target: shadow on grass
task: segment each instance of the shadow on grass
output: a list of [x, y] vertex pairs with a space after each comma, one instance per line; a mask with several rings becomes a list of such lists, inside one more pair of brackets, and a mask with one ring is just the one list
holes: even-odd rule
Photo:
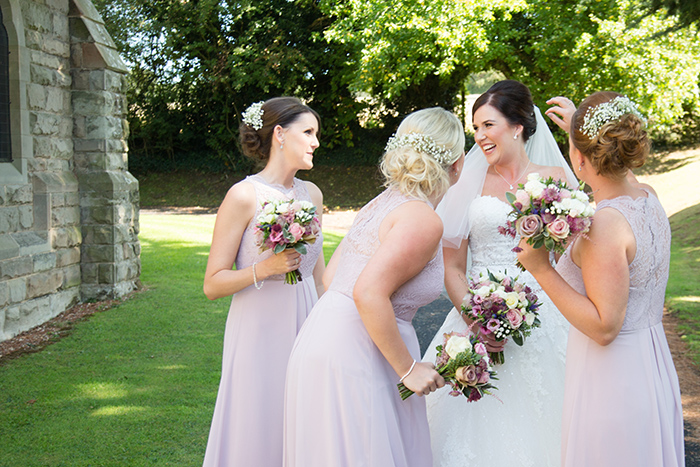
[[665, 151], [651, 154], [650, 154], [646, 161], [644, 166], [634, 171], [636, 175], [655, 175], [664, 173], [681, 168], [693, 162], [698, 159], [698, 154], [694, 152], [680, 152]]

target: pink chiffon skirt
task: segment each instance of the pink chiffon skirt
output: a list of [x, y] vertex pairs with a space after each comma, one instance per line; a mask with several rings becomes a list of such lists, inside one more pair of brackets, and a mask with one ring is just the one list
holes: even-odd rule
[[207, 467], [278, 467], [282, 464], [284, 385], [287, 362], [297, 334], [317, 299], [314, 279], [310, 278], [295, 285], [285, 284], [281, 281], [266, 280], [261, 291], [251, 286], [239, 292], [233, 297], [227, 320], [224, 343], [221, 380], [203, 465]]
[[628, 332], [623, 331], [609, 346], [601, 346], [571, 326], [568, 343], [562, 434], [562, 465], [566, 467], [618, 467], [622, 466], [649, 467], [685, 466], [684, 455], [683, 419], [678, 380], [662, 324], [659, 323], [651, 328]]
[[[285, 417], [285, 449], [284, 466], [291, 467], [425, 467], [433, 465], [424, 398], [414, 395], [402, 402], [396, 386], [399, 378], [371, 339], [363, 324], [352, 299], [336, 291], [328, 291], [320, 299], [300, 333], [291, 356], [287, 375]], [[414, 359], [420, 360], [420, 350], [415, 331], [410, 322], [397, 319], [400, 333]]]

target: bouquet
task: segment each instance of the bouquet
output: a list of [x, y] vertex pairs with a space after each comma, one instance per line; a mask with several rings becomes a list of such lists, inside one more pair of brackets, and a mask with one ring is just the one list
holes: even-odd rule
[[[260, 213], [256, 219], [255, 232], [256, 243], [260, 251], [273, 250], [275, 254], [279, 253], [289, 248], [293, 248], [302, 255], [307, 253], [306, 244], [314, 244], [320, 231], [320, 223], [316, 214], [316, 206], [307, 201], [298, 201], [291, 200], [273, 200], [264, 202]], [[297, 270], [285, 273], [285, 284], [294, 284], [302, 280], [301, 273]]]
[[[453, 389], [450, 394], [454, 396], [465, 395], [470, 403], [482, 398], [484, 394], [491, 394], [490, 389], [498, 389], [491, 384], [491, 380], [496, 379], [496, 374], [489, 362], [485, 346], [474, 337], [469, 337], [468, 331], [464, 333], [453, 332], [444, 334], [444, 342], [436, 347], [437, 352], [436, 370]], [[402, 401], [414, 393], [400, 382], [398, 386]]]
[[[508, 337], [512, 337], [515, 343], [522, 346], [526, 337], [530, 335], [532, 329], [541, 326], [537, 311], [541, 304], [536, 296], [529, 287], [517, 281], [518, 277], [512, 278], [505, 274], [493, 273], [487, 270], [488, 278], [481, 273], [478, 280], [472, 280], [469, 284], [469, 289], [461, 307], [462, 311], [474, 320], [474, 325], [479, 325], [479, 332], [483, 335], [493, 335], [497, 341], [506, 341]], [[503, 351], [489, 353], [490, 360], [497, 364], [501, 364], [505, 361]]]
[[[556, 181], [551, 177], [543, 179], [536, 173], [530, 173], [526, 184], [521, 184], [515, 194], [507, 192], [506, 196], [513, 209], [509, 214], [509, 219], [505, 227], [499, 227], [499, 233], [515, 238], [516, 234], [528, 240], [526, 242], [536, 248], [544, 246], [547, 250], [563, 254], [566, 249], [566, 243], [569, 237], [588, 232], [594, 212], [588, 195], [581, 189], [571, 189], [562, 181]], [[521, 270], [525, 270], [518, 260], [517, 265]], [[521, 248], [517, 247], [512, 250], [518, 253]]]

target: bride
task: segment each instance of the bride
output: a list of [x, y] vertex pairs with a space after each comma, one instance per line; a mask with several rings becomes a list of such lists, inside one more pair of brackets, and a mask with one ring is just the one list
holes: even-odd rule
[[[468, 154], [461, 179], [447, 194], [437, 209], [445, 225], [443, 237], [446, 289], [454, 306], [428, 348], [423, 360], [435, 362], [435, 346], [442, 343], [444, 332], [466, 331], [468, 324], [458, 310], [467, 291], [468, 249], [471, 264], [469, 274], [476, 277], [487, 270], [515, 275], [532, 288], [543, 303], [539, 311], [541, 327], [533, 330], [521, 348], [511, 341], [504, 346], [505, 363], [497, 366], [496, 397], [486, 397], [470, 404], [462, 397], [451, 397], [448, 388], [440, 389], [426, 398], [435, 466], [460, 466], [499, 467], [503, 466], [544, 467], [559, 465], [561, 421], [564, 386], [565, 353], [568, 330], [568, 323], [557, 311], [532, 276], [516, 267], [516, 254], [511, 251], [518, 241], [498, 233], [498, 227], [504, 225], [510, 209], [505, 192], [514, 192], [530, 173], [567, 180], [570, 186], [577, 187], [576, 179], [561, 154], [539, 110], [534, 107], [529, 89], [518, 81], [506, 80], [495, 84], [475, 102], [472, 113], [476, 144]], [[498, 344], [491, 340], [486, 344], [496, 351]]]

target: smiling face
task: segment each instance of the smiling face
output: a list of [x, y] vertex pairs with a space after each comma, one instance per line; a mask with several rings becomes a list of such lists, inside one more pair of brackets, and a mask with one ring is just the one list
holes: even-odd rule
[[292, 123], [287, 128], [282, 130], [282, 139], [284, 142], [283, 153], [290, 164], [301, 170], [307, 170], [313, 168], [313, 153], [315, 149], [319, 147], [318, 134], [318, 122], [315, 116], [311, 113], [307, 112], [302, 114]]
[[504, 157], [510, 154], [516, 154], [522, 144], [522, 125], [511, 125], [503, 114], [489, 104], [485, 104], [478, 108], [473, 117], [473, 122], [475, 134], [475, 140], [482, 150], [489, 164], [492, 165], [504, 162]]

